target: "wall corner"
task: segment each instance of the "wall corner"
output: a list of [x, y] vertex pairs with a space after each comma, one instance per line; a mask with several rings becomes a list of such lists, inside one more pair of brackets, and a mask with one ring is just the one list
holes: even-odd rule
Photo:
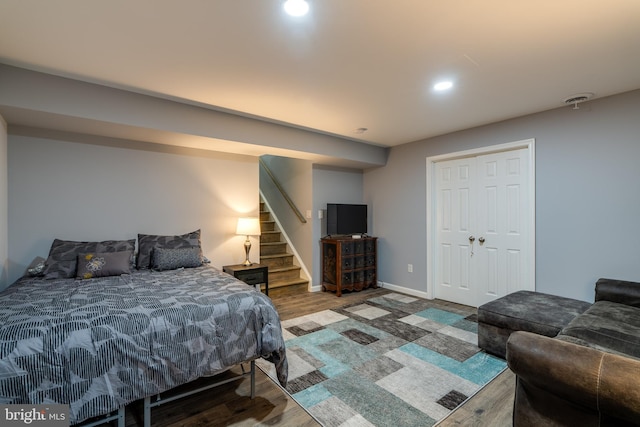
[[9, 255], [8, 254], [8, 153], [8, 140], [7, 123], [0, 114], [0, 290], [4, 289], [9, 285], [8, 280]]

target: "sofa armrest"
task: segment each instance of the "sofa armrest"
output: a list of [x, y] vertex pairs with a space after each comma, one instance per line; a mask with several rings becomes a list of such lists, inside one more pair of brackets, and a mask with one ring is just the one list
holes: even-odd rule
[[[551, 395], [557, 401], [569, 402], [569, 406], [586, 408], [589, 412], [601, 414], [602, 418], [636, 421], [640, 418], [640, 374], [640, 360], [616, 355], [590, 348], [527, 332], [513, 332], [507, 343], [507, 361], [510, 369], [517, 375], [518, 382], [525, 382], [534, 393]], [[546, 411], [553, 412], [554, 408], [546, 407]]]
[[605, 300], [632, 306], [636, 307], [640, 307], [640, 283], [628, 281], [602, 278], [601, 278], [596, 282], [595, 291], [595, 301]]

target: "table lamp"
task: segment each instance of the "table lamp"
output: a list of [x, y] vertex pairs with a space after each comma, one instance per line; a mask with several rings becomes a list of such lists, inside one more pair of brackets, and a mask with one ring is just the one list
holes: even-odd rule
[[251, 244], [249, 236], [258, 236], [261, 234], [259, 218], [255, 217], [247, 217], [243, 218], [239, 218], [237, 224], [236, 235], [245, 235], [246, 237], [244, 244], [246, 258], [243, 264], [246, 266], [252, 265], [252, 263], [249, 259], [249, 255]]

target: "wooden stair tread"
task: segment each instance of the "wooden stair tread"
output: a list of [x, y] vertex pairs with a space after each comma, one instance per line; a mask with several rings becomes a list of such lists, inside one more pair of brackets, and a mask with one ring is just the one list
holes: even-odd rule
[[298, 278], [299, 279], [294, 279], [278, 281], [270, 281], [269, 284], [269, 288], [275, 288], [288, 286], [303, 285], [307, 285], [308, 281], [304, 279]]
[[281, 257], [292, 257], [293, 255], [294, 254], [286, 253], [278, 253], [280, 254], [265, 255], [261, 255], [260, 258], [263, 259], [273, 259]]
[[294, 265], [290, 265], [286, 266], [283, 266], [273, 267], [269, 269], [269, 272], [272, 273], [283, 272], [288, 271], [299, 270], [302, 268], [301, 267]]

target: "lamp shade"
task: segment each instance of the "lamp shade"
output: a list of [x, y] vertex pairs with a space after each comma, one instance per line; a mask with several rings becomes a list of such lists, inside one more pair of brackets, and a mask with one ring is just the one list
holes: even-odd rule
[[251, 236], [261, 235], [259, 218], [255, 217], [246, 217], [244, 218], [238, 218], [237, 226], [236, 230], [236, 234], [240, 235]]

